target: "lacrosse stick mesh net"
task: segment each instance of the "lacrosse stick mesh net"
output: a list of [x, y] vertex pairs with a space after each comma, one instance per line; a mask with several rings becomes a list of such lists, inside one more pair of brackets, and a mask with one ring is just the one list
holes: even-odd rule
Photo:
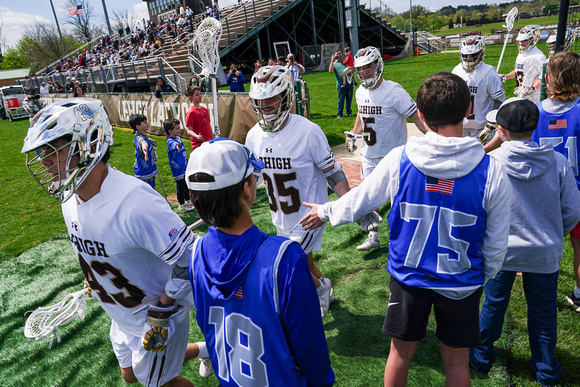
[[86, 302], [85, 298], [88, 292], [86, 288], [79, 291], [66, 295], [59, 303], [49, 306], [38, 308], [27, 318], [24, 329], [24, 333], [27, 338], [33, 338], [38, 340], [51, 335], [51, 340], [49, 346], [51, 348], [54, 338], [54, 330], [57, 334], [57, 341], [61, 342], [59, 326], [69, 323], [78, 315], [83, 320], [86, 314]]
[[514, 6], [508, 13], [505, 20], [506, 24], [505, 26], [508, 30], [509, 33], [512, 30], [513, 26], [518, 14], [518, 8]]
[[207, 76], [217, 73], [220, 61], [219, 58], [219, 43], [222, 33], [222, 27], [221, 22], [213, 18], [206, 18], [198, 27], [193, 39], [193, 48], [194, 54], [193, 59], [196, 64], [202, 68], [201, 75]]

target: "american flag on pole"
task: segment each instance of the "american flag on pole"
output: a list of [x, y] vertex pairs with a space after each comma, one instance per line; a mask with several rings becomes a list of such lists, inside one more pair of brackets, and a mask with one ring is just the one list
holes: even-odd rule
[[83, 14], [82, 4], [80, 4], [73, 7], [69, 8], [69, 15], [73, 16], [74, 15], [78, 15]]
[[437, 192], [451, 195], [453, 191], [454, 179], [439, 179], [432, 177], [427, 176], [425, 190], [431, 192]]
[[555, 120], [549, 120], [549, 129], [566, 129], [567, 127], [567, 119], [559, 119]]

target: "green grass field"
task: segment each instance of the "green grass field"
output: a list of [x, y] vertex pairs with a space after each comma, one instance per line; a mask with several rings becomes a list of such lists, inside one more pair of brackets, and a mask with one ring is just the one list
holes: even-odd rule
[[[486, 35], [491, 34], [491, 30], [505, 29], [505, 21], [500, 22], [492, 23], [480, 25], [476, 25], [467, 27], [461, 27], [449, 29], [448, 28], [442, 29], [434, 33], [436, 35], [458, 34], [462, 33], [476, 31], [482, 31], [481, 34]], [[514, 24], [514, 29], [518, 29], [524, 26], [532, 24], [544, 25], [551, 24], [557, 24], [558, 20], [558, 16], [556, 14], [555, 16], [537, 17], [539, 18], [517, 20]]]
[[[76, 320], [62, 328], [62, 343], [54, 343], [51, 350], [47, 349], [49, 340], [35, 341], [24, 337], [25, 312], [60, 301], [65, 294], [79, 289], [83, 276], [67, 237], [59, 206], [34, 181], [25, 168], [25, 156], [19, 153], [27, 128], [27, 121], [12, 122], [4, 121], [0, 123], [0, 139], [3, 146], [0, 156], [0, 169], [5, 179], [2, 186], [0, 223], [0, 296], [2, 312], [0, 318], [0, 377], [2, 386], [124, 386], [108, 337], [110, 320], [93, 299], [89, 300], [86, 320]], [[384, 223], [380, 230], [384, 246], [368, 253], [357, 252], [355, 248], [365, 237], [355, 224], [326, 228], [321, 251], [315, 255], [315, 260], [324, 274], [332, 280], [336, 299], [324, 321], [325, 329], [337, 386], [382, 386], [384, 367], [388, 353], [390, 340], [381, 333], [388, 296], [389, 275], [386, 271], [388, 226]], [[535, 379], [528, 365], [529, 351], [526, 326], [526, 306], [519, 276], [515, 284], [502, 338], [497, 344], [497, 361], [489, 375], [471, 374], [474, 386], [534, 386]], [[558, 308], [559, 339], [556, 354], [563, 367], [563, 373], [559, 381], [562, 386], [580, 386], [580, 331], [578, 327], [579, 316], [568, 305], [563, 296], [574, 286], [571, 245], [567, 239], [561, 267]], [[337, 95], [333, 73], [319, 73], [306, 75], [312, 98], [313, 120], [323, 128], [332, 146], [344, 142], [342, 131], [352, 128], [354, 118], [335, 119]], [[451, 70], [459, 61], [458, 54], [436, 54], [385, 63], [385, 76], [400, 83], [413, 97], [425, 78], [438, 71]], [[439, 354], [439, 344], [435, 336], [435, 323], [431, 320], [426, 338], [420, 343], [409, 373], [409, 386], [444, 386], [444, 370]], [[131, 175], [134, 155], [132, 134], [126, 130], [116, 130], [111, 165]], [[269, 233], [276, 232], [270, 219], [267, 197], [264, 188], [259, 188], [253, 211], [254, 220], [261, 229]], [[166, 191], [171, 194], [175, 188], [166, 160], [164, 138], [157, 138], [160, 171]], [[216, 386], [218, 380], [213, 376], [204, 380], [198, 376], [196, 362], [185, 366], [182, 375], [194, 381], [197, 386]], [[507, 72], [518, 54], [514, 45], [506, 50], [503, 72]], [[486, 62], [496, 66], [501, 48], [488, 47]], [[203, 339], [192, 315], [190, 341]], [[197, 218], [192, 212], [183, 218], [188, 225]], [[508, 97], [515, 85], [508, 82], [506, 86]], [[383, 217], [389, 212], [386, 204], [381, 210]], [[208, 228], [202, 227], [197, 231], [205, 232]]]

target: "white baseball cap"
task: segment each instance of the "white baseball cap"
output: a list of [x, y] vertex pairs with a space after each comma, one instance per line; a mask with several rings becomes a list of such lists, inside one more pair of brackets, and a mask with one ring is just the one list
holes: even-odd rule
[[[204, 191], [217, 190], [234, 185], [242, 181], [255, 171], [261, 171], [265, 166], [264, 162], [254, 157], [253, 153], [246, 147], [233, 140], [226, 138], [217, 138], [210, 141], [205, 142], [191, 153], [188, 163], [185, 176], [187, 186], [190, 190], [197, 191]], [[191, 182], [190, 177], [197, 173], [206, 173], [215, 180], [211, 182]]]

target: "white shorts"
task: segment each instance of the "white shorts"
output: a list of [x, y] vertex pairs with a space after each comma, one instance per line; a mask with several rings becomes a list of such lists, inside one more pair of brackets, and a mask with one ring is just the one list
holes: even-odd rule
[[179, 375], [183, 366], [189, 335], [189, 312], [185, 311], [177, 316], [176, 321], [170, 319], [170, 323], [174, 328], [165, 350], [160, 352], [146, 351], [143, 347], [141, 339], [142, 331], [120, 325], [113, 319], [110, 330], [110, 337], [114, 352], [121, 368], [132, 367], [134, 374], [139, 382], [146, 386], [161, 386]]
[[299, 225], [298, 225], [289, 232], [286, 232], [278, 228], [277, 229], [277, 235], [286, 237], [300, 244], [300, 245], [306, 254], [315, 251], [320, 251], [322, 238], [325, 225], [315, 229], [306, 231]]
[[380, 162], [383, 158], [383, 157], [370, 158], [365, 156], [361, 155], [361, 179], [364, 179], [363, 180], [367, 177], [373, 172], [375, 168]]

